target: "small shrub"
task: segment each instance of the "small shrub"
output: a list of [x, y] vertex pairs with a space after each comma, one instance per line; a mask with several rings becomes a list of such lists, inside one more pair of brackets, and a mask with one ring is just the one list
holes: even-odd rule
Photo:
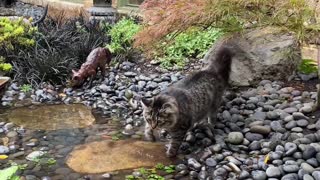
[[136, 23], [133, 19], [129, 18], [123, 18], [112, 27], [109, 32], [111, 39], [111, 43], [107, 46], [110, 50], [113, 53], [118, 56], [122, 56], [122, 57], [118, 59], [122, 59], [128, 57], [132, 51], [133, 51], [132, 46], [134, 40], [134, 36], [140, 31], [141, 27], [141, 26]]
[[0, 63], [0, 71], [6, 72], [10, 72], [12, 69], [12, 65], [8, 63]]
[[34, 34], [37, 30], [37, 28], [33, 27], [29, 24], [23, 21], [23, 18], [19, 18], [18, 20], [11, 20], [7, 18], [0, 18], [0, 44], [1, 48], [9, 50], [12, 50], [18, 47], [27, 47], [32, 46], [36, 43], [33, 37]]
[[311, 59], [303, 59], [301, 63], [298, 68], [298, 71], [304, 73], [304, 74], [317, 73], [318, 69], [317, 62]]
[[29, 84], [23, 84], [20, 88], [21, 91], [25, 93], [27, 93], [31, 91], [32, 90], [32, 86]]
[[1, 71], [6, 73], [11, 71], [12, 69], [12, 65], [8, 63], [5, 63], [5, 61], [4, 57], [0, 56], [0, 71]]
[[[157, 51], [161, 64], [164, 68], [169, 68], [175, 65], [178, 67], [183, 67], [185, 64], [185, 58], [202, 58], [214, 42], [222, 35], [221, 31], [211, 27], [206, 29], [200, 28], [191, 28], [177, 35], [173, 34], [169, 34], [164, 42], [160, 46], [160, 47]], [[163, 54], [160, 53], [163, 52]]]

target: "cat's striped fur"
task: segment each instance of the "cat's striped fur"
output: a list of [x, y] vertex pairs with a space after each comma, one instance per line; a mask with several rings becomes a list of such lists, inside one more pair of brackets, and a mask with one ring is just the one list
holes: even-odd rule
[[155, 97], [148, 99], [142, 99], [143, 109], [143, 115], [146, 122], [145, 133], [146, 140], [154, 141], [155, 139], [153, 132], [154, 129], [165, 129], [171, 136], [167, 151], [167, 156], [171, 157], [175, 156], [186, 133], [196, 122], [204, 122], [213, 127], [216, 119], [216, 113], [219, 107], [225, 89], [228, 83], [231, 66], [232, 54], [230, 50], [227, 46], [222, 46], [214, 53], [208, 53], [205, 59], [210, 62], [209, 66], [205, 69], [194, 73], [179, 81]]

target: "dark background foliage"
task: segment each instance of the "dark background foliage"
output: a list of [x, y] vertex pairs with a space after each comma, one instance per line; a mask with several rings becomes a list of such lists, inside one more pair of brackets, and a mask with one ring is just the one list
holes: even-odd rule
[[69, 20], [65, 24], [61, 25], [49, 18], [44, 23], [39, 25], [35, 38], [36, 42], [34, 46], [30, 47], [24, 47], [16, 48], [13, 50], [5, 50], [7, 61], [13, 65], [13, 72], [15, 75], [14, 79], [24, 83], [35, 85], [43, 81], [49, 82], [53, 84], [66, 84], [66, 80], [70, 78], [72, 69], [78, 69], [91, 51], [93, 49], [100, 46], [104, 46], [108, 43], [110, 38], [105, 34], [106, 30], [98, 24], [93, 24], [87, 23], [81, 16], [80, 18]]

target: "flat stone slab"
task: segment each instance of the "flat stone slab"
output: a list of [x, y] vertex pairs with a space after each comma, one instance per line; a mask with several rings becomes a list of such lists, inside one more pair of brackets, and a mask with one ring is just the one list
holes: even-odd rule
[[44, 130], [71, 129], [76, 128], [83, 128], [88, 126], [92, 124], [96, 120], [92, 114], [90, 109], [85, 106], [81, 104], [74, 104], [72, 105], [57, 105], [39, 106], [25, 107], [13, 109], [8, 115], [9, 121], [17, 125], [22, 126], [29, 129]]
[[164, 144], [160, 143], [155, 143], [143, 141], [125, 140], [115, 141], [111, 141], [107, 141], [93, 142], [75, 147], [73, 151], [69, 155], [66, 162], [69, 167], [75, 171], [79, 173], [101, 173], [117, 171], [123, 170], [134, 169], [142, 167], [154, 167], [158, 163], [162, 163], [166, 165], [172, 164], [175, 161], [166, 157], [165, 152], [165, 148]]

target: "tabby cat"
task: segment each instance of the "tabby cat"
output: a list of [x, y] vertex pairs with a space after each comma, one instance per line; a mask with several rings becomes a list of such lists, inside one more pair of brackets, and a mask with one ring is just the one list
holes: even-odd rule
[[171, 137], [171, 138], [167, 147], [166, 155], [169, 157], [173, 157], [177, 155], [178, 150], [183, 140], [186, 133], [195, 123], [204, 122], [213, 129], [216, 117], [216, 114], [221, 102], [223, 93], [228, 83], [231, 66], [232, 53], [229, 47], [225, 46], [221, 46], [215, 53], [209, 52], [205, 58], [210, 63], [207, 68], [192, 74], [172, 85], [155, 97], [147, 99], [143, 98], [141, 102], [143, 107], [143, 116], [146, 122], [145, 131], [145, 138], [150, 141], [156, 141], [152, 130], [159, 129], [165, 129]]

